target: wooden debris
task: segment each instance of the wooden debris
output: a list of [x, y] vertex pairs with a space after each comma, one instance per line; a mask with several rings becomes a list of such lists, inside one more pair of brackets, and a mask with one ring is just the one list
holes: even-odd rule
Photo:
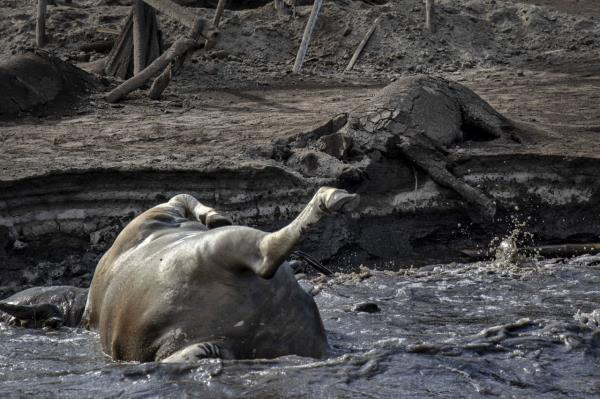
[[293, 255], [303, 260], [315, 269], [324, 275], [328, 276], [333, 275], [333, 272], [327, 268], [320, 262], [313, 257], [306, 253], [298, 250], [293, 252]]
[[299, 73], [302, 67], [304, 60], [318, 16], [323, 0], [315, 0], [313, 6], [313, 7], [305, 28], [301, 44], [297, 54], [293, 68], [293, 73]]
[[43, 47], [46, 42], [45, 30], [46, 20], [47, 0], [38, 0], [37, 5], [36, 30], [36, 43], [38, 47]]
[[469, 185], [449, 172], [446, 167], [447, 163], [442, 159], [443, 155], [437, 148], [429, 148], [432, 146], [405, 137], [403, 143], [397, 145], [403, 155], [412, 161], [429, 175], [433, 181], [444, 187], [451, 189], [461, 196], [465, 201], [475, 206], [477, 214], [485, 220], [493, 220], [496, 212], [496, 205], [494, 201], [479, 190]]
[[120, 85], [109, 93], [106, 98], [106, 101], [113, 103], [118, 101], [124, 96], [132, 91], [141, 87], [150, 79], [161, 71], [165, 69], [170, 62], [196, 46], [197, 46], [197, 41], [184, 37], [176, 40], [171, 47], [155, 60], [147, 67], [138, 74], [132, 77]]
[[425, 4], [426, 18], [425, 27], [430, 33], [434, 33], [435, 27], [433, 23], [434, 9], [434, 0], [425, 0]]
[[213, 24], [217, 29], [224, 10], [225, 4], [228, 0], [219, 0], [215, 13], [213, 20]]
[[144, 8], [147, 7], [142, 0], [135, 0], [132, 7], [133, 23], [133, 61], [134, 65], [133, 70], [134, 75], [139, 73], [146, 65], [146, 51], [148, 40], [145, 36], [147, 32]]
[[363, 39], [360, 43], [349, 63], [344, 71], [350, 71], [354, 66], [361, 54], [364, 48], [377, 27], [380, 18], [376, 18], [371, 27]]
[[[217, 29], [220, 22], [223, 12], [227, 0], [219, 0], [213, 19], [213, 24]], [[205, 50], [212, 48], [215, 44], [217, 42], [213, 39], [207, 39], [205, 42], [204, 46]], [[179, 71], [175, 70], [175, 74]]]
[[[131, 11], [126, 20], [121, 32], [107, 58], [106, 66], [104, 70], [107, 75], [114, 76], [122, 79], [126, 79], [134, 75], [134, 35], [133, 10]], [[143, 35], [146, 40], [145, 49], [145, 60], [142, 65], [148, 65], [161, 54], [160, 35], [155, 11], [150, 7], [144, 7], [145, 34]]]
[[[149, 91], [149, 97], [154, 100], [157, 100], [161, 98], [162, 94], [172, 79], [179, 71], [189, 55], [189, 52], [186, 53], [172, 61], [165, 69], [154, 81]], [[225, 5], [226, 0], [219, 0], [213, 20], [213, 24], [215, 29], [217, 28]], [[204, 24], [197, 21], [189, 36], [192, 40], [199, 40], [203, 35], [201, 30], [204, 29]], [[205, 40], [204, 45], [205, 49], [212, 47], [215, 42], [214, 38], [216, 34]]]
[[103, 27], [98, 27], [95, 32], [102, 33], [110, 34], [115, 35], [119, 35], [120, 33], [120, 31], [119, 30]]

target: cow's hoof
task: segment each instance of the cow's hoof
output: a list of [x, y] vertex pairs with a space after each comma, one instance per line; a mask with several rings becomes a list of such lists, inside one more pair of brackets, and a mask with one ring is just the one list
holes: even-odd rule
[[344, 190], [326, 187], [324, 187], [318, 190], [321, 197], [321, 203], [323, 208], [328, 212], [347, 212], [351, 211], [357, 207], [361, 197], [357, 194], [351, 194]]

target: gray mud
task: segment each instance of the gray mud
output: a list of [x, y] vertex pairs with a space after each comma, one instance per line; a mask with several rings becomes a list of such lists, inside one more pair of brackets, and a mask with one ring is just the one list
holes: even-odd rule
[[[600, 256], [586, 256], [576, 258], [526, 262], [520, 265], [486, 263], [431, 265], [415, 271], [381, 272], [364, 269], [357, 273], [301, 281], [303, 286], [315, 293], [334, 353], [329, 359], [321, 360], [293, 357], [254, 361], [230, 361], [208, 360], [192, 365], [174, 365], [114, 363], [102, 354], [96, 334], [77, 329], [64, 328], [56, 333], [0, 326], [0, 397], [147, 397], [313, 397], [336, 398], [369, 397], [474, 397], [485, 396], [520, 397], [597, 397], [600, 393], [598, 361], [600, 354], [600, 333], [596, 309], [600, 309]], [[370, 313], [352, 309], [375, 311]]]

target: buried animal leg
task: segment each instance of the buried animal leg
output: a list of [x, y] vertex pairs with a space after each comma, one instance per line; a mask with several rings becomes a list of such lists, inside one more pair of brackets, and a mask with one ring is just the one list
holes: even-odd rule
[[228, 218], [222, 215], [215, 209], [204, 205], [191, 195], [187, 194], [179, 194], [170, 199], [167, 205], [177, 208], [182, 217], [198, 220], [210, 229], [233, 224], [232, 221]]
[[192, 362], [207, 358], [219, 358], [222, 356], [221, 349], [216, 344], [210, 343], [195, 343], [180, 350], [161, 360], [160, 361], [164, 363], [185, 363]]
[[[22, 327], [33, 328], [60, 328], [63, 324], [63, 314], [57, 306], [51, 304], [29, 305], [23, 305], [0, 302], [0, 311], [12, 316], [11, 322]], [[4, 317], [0, 317], [0, 322], [7, 319]]]
[[259, 241], [259, 247], [261, 262], [255, 271], [259, 275], [266, 278], [270, 278], [274, 275], [278, 268], [293, 251], [307, 230], [321, 219], [324, 215], [336, 212], [349, 211], [356, 207], [359, 201], [359, 196], [356, 194], [350, 194], [344, 190], [328, 187], [321, 187], [300, 214], [287, 226], [275, 232], [266, 235]]

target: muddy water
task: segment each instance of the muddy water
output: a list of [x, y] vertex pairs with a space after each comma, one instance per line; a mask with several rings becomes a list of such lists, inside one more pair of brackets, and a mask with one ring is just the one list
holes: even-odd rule
[[[431, 266], [415, 271], [397, 273], [372, 271], [301, 282], [315, 293], [334, 353], [330, 359], [320, 361], [296, 357], [259, 361], [224, 361], [212, 359], [193, 365], [172, 365], [116, 363], [106, 358], [99, 349], [98, 337], [92, 332], [65, 328], [57, 332], [36, 331], [0, 326], [0, 397], [174, 397], [308, 397], [331, 398], [374, 397], [477, 397], [486, 395], [508, 397], [591, 397], [600, 395], [600, 333], [596, 309], [600, 309], [600, 256], [583, 256], [578, 258], [532, 261], [519, 265], [484, 263]], [[370, 313], [354, 311], [356, 305], [365, 302], [375, 303], [381, 311]]]

